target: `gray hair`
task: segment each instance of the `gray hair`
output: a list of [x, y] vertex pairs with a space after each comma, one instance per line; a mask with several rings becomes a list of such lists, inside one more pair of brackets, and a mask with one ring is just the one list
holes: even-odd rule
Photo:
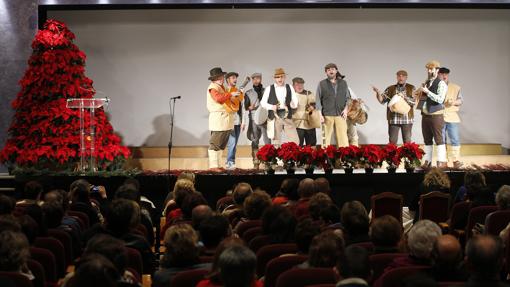
[[442, 232], [439, 226], [435, 223], [429, 220], [420, 220], [413, 226], [408, 235], [408, 245], [410, 254], [418, 258], [423, 259], [427, 259], [429, 258], [435, 242], [438, 237], [442, 235]]
[[504, 210], [506, 209], [510, 209], [510, 186], [508, 185], [504, 185], [500, 187], [496, 195], [496, 203], [500, 209]]

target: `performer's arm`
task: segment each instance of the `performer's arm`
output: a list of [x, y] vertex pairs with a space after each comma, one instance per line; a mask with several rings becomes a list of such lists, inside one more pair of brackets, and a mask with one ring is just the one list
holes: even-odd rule
[[415, 104], [415, 99], [412, 95], [417, 91], [415, 90], [417, 89], [413, 88], [411, 94], [411, 96], [408, 96], [406, 93], [405, 99], [408, 104], [412, 106]]
[[384, 95], [387, 93], [388, 89], [385, 90], [383, 94], [382, 95], [380, 91], [377, 87], [373, 86], [372, 85], [372, 90], [376, 93], [376, 97], [379, 103], [382, 104], [386, 102]]
[[357, 95], [356, 95], [350, 87], [348, 87], [349, 92], [351, 100], [352, 99], [358, 99]]
[[217, 90], [213, 89], [208, 90], [215, 101], [221, 104], [225, 103], [229, 98], [230, 100], [231, 94], [229, 93], [222, 93]]
[[463, 98], [461, 90], [460, 89], [457, 97], [458, 98], [454, 101], [453, 105], [456, 106], [461, 106], [463, 103]]
[[316, 103], [316, 108], [319, 112], [321, 115], [322, 117], [322, 107], [321, 98], [320, 89], [320, 85], [317, 86], [316, 94], [316, 98], [315, 105]]
[[265, 109], [268, 110], [276, 110], [276, 105], [269, 104], [268, 101], [270, 89], [270, 87], [267, 87], [264, 91], [263, 97], [262, 97], [260, 105]]
[[289, 85], [291, 92], [291, 101], [290, 106], [292, 109], [296, 109], [298, 106], [298, 100], [299, 100], [295, 91], [292, 85]]
[[446, 97], [447, 89], [448, 89], [447, 85], [444, 81], [440, 81], [438, 87], [438, 89], [437, 94], [432, 93], [431, 91], [426, 88], [424, 88], [424, 90], [429, 98], [434, 101], [441, 104], [444, 103]]

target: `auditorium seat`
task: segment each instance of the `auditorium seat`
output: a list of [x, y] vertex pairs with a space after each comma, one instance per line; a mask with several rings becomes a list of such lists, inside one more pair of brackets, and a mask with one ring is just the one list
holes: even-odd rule
[[31, 271], [35, 278], [32, 282], [34, 286], [35, 287], [45, 287], [46, 285], [45, 271], [42, 265], [37, 261], [32, 259], [28, 259], [27, 262], [27, 266], [30, 271]]
[[262, 226], [262, 221], [260, 220], [250, 220], [243, 222], [239, 223], [239, 224], [236, 229], [236, 233], [242, 238], [245, 232], [249, 229], [255, 227]]
[[206, 269], [197, 269], [193, 270], [183, 271], [178, 273], [173, 277], [169, 286], [176, 287], [185, 287], [196, 286], [199, 282], [205, 278], [205, 277], [210, 271]]
[[234, 204], [233, 197], [229, 195], [227, 196], [225, 196], [217, 200], [216, 205], [216, 211], [221, 213], [222, 212], [223, 212], [225, 208], [229, 206]]
[[337, 280], [337, 276], [333, 268], [310, 268], [304, 269], [294, 268], [286, 271], [278, 277], [276, 287], [305, 287], [310, 285], [323, 284], [334, 284]]
[[419, 207], [419, 220], [427, 219], [432, 221], [436, 223], [445, 222], [447, 221], [449, 217], [450, 195], [442, 192], [434, 191], [420, 196]]
[[51, 282], [55, 284], [57, 283], [57, 279], [56, 262], [55, 256], [49, 250], [42, 248], [34, 247], [30, 247], [30, 258], [38, 262], [42, 265], [45, 272], [45, 277], [47, 282]]
[[399, 287], [403, 286], [403, 280], [408, 277], [417, 273], [426, 271], [430, 267], [424, 266], [413, 266], [409, 267], [402, 267], [396, 268], [382, 274], [379, 279], [381, 284], [377, 286], [382, 287]]
[[383, 253], [381, 254], [374, 254], [369, 256], [369, 260], [371, 268], [373, 272], [373, 280], [375, 280], [379, 278], [384, 272], [384, 271], [395, 258], [408, 256], [408, 254], [406, 253]]
[[200, 263], [212, 263], [214, 259], [214, 256], [199, 256], [199, 259]]
[[0, 278], [4, 278], [8, 279], [15, 284], [14, 285], [14, 286], [19, 287], [35, 287], [29, 279], [25, 276], [17, 272], [12, 272], [0, 271]]
[[37, 237], [34, 242], [34, 246], [46, 249], [53, 253], [55, 257], [56, 269], [57, 273], [57, 277], [64, 277], [66, 270], [67, 266], [68, 266], [66, 261], [65, 254], [64, 246], [57, 239], [49, 237]]
[[264, 275], [266, 266], [269, 261], [281, 255], [286, 254], [295, 254], [297, 251], [297, 245], [293, 243], [285, 243], [283, 244], [275, 244], [267, 245], [259, 249], [256, 254], [257, 256], [257, 273], [260, 277]]
[[52, 237], [56, 239], [63, 245], [65, 253], [66, 262], [69, 266], [73, 261], [75, 257], [73, 253], [73, 247], [72, 238], [70, 234], [63, 230], [56, 229], [52, 228], [54, 229], [48, 229], [47, 232], [48, 236]]
[[260, 235], [262, 235], [263, 231], [261, 226], [257, 226], [249, 229], [245, 231], [242, 238], [247, 244], [250, 243], [251, 240]]
[[267, 235], [261, 235], [257, 236], [250, 241], [248, 245], [251, 250], [255, 253], [261, 248], [270, 244], [270, 237]]
[[368, 242], [360, 242], [351, 244], [351, 245], [356, 246], [358, 246], [364, 248], [369, 254], [373, 253], [374, 248], [374, 244], [370, 241], [366, 241]]
[[287, 256], [282, 256], [271, 259], [267, 264], [265, 268], [265, 272], [264, 287], [276, 287], [276, 282], [279, 276], [284, 272], [306, 261], [308, 257], [304, 255], [285, 255]]
[[140, 253], [137, 249], [126, 247], [127, 259], [127, 267], [131, 268], [136, 271], [139, 275], [143, 275], [143, 262], [142, 257]]
[[442, 228], [448, 230], [448, 233], [456, 235], [455, 229], [465, 229], [465, 224], [464, 226], [460, 226], [462, 220], [466, 215], [469, 211], [471, 206], [471, 202], [466, 201], [462, 201], [453, 205], [450, 215], [449, 222], [450, 223], [442, 222], [439, 224]]
[[490, 234], [495, 236], [499, 236], [499, 233], [507, 226], [510, 221], [510, 210], [498, 210], [487, 215], [485, 222], [485, 234]]
[[402, 195], [391, 192], [385, 192], [371, 196], [371, 201], [372, 219], [374, 219], [386, 215], [390, 215], [396, 218], [402, 225], [402, 217], [403, 199]]
[[466, 242], [471, 238], [473, 234], [472, 231], [473, 227], [478, 223], [484, 224], [486, 219], [487, 215], [495, 211], [497, 211], [497, 206], [491, 206], [493, 205], [489, 206], [479, 206], [471, 209], [469, 213], [466, 228], [465, 227]]
[[77, 218], [83, 231], [87, 230], [90, 226], [89, 218], [88, 218], [87, 214], [79, 211], [76, 211], [70, 210], [66, 213], [70, 216]]

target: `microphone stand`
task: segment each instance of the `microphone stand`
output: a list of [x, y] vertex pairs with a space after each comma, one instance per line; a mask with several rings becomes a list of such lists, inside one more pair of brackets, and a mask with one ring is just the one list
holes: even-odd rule
[[169, 104], [170, 112], [170, 134], [168, 146], [168, 170], [170, 173], [171, 165], [171, 155], [173, 144], [173, 137], [174, 121], [175, 107], [175, 103], [177, 99], [180, 99], [180, 95], [179, 97], [174, 97], [170, 98]]

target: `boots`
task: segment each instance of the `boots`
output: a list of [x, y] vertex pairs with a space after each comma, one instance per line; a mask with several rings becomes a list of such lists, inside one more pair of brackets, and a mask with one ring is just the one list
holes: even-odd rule
[[422, 169], [428, 169], [431, 167], [433, 151], [433, 146], [431, 145], [425, 145], [424, 150], [425, 153], [423, 159], [424, 157], [424, 161], [422, 165], [421, 166]]
[[254, 169], [259, 169], [260, 165], [260, 162], [256, 155], [258, 151], [258, 148], [252, 148], [252, 152], [251, 153], [253, 161]]
[[448, 168], [447, 162], [437, 161], [436, 164], [437, 167], [443, 169]]
[[437, 164], [436, 164], [438, 168], [446, 168], [448, 167], [447, 162], [447, 158], [446, 145], [444, 144], [440, 145], [437, 145]]
[[222, 169], [222, 156], [223, 150], [218, 150], [220, 151], [216, 151], [217, 155], [216, 160], [217, 158], [217, 165], [218, 169]]
[[219, 167], [219, 163], [217, 151], [213, 150], [208, 150], [208, 157], [209, 169], [218, 169]]
[[462, 167], [463, 165], [463, 163], [459, 160], [460, 158], [460, 146], [451, 146], [451, 152], [450, 150], [451, 156], [450, 158], [453, 163], [455, 169], [458, 169]]

